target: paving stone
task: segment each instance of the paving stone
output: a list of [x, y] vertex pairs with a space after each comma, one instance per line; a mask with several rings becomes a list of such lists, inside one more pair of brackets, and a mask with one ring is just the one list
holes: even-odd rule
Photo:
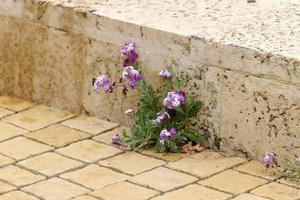
[[28, 171], [18, 167], [10, 165], [3, 168], [0, 168], [0, 179], [8, 182], [17, 186], [23, 186], [29, 184], [45, 179], [46, 178], [40, 175], [36, 175]]
[[266, 169], [266, 167], [260, 162], [252, 160], [252, 161], [249, 162], [237, 167], [236, 170], [249, 174], [257, 176], [271, 180], [278, 178], [279, 177], [275, 174], [279, 172], [274, 168], [275, 169]]
[[14, 160], [2, 155], [0, 155], [0, 167], [6, 165], [10, 164], [14, 162]]
[[83, 163], [67, 158], [55, 153], [44, 153], [46, 154], [39, 155], [23, 161], [19, 163], [18, 164], [26, 168], [34, 170], [48, 176], [53, 176], [66, 171], [69, 170], [74, 169], [83, 165]]
[[288, 179], [282, 178], [278, 180], [277, 181], [277, 182], [291, 186], [296, 188], [300, 189], [300, 183], [299, 182], [295, 182], [295, 181]]
[[112, 183], [120, 182], [129, 178], [129, 176], [118, 173], [106, 168], [98, 166], [99, 165], [90, 165], [82, 169], [60, 175], [60, 177], [67, 179], [72, 180], [72, 181], [93, 189], [99, 189], [107, 185], [114, 184]]
[[14, 137], [21, 135], [22, 135], [28, 132], [27, 130], [19, 128], [15, 126], [11, 125], [7, 123], [0, 122], [0, 141], [6, 140], [11, 138]]
[[27, 133], [25, 136], [42, 142], [52, 146], [57, 147], [55, 148], [61, 147], [86, 138], [90, 136], [89, 134], [79, 131], [63, 126], [59, 124], [55, 124], [46, 128], [33, 132]]
[[256, 190], [251, 191], [251, 193], [261, 196], [270, 198], [276, 200], [293, 200], [300, 199], [300, 190], [295, 188], [291, 187], [281, 184], [273, 182], [272, 182], [268, 184], [255, 189]]
[[117, 154], [122, 152], [120, 149], [116, 148], [90, 140], [86, 140], [75, 143], [74, 143], [67, 147], [58, 150], [56, 151], [67, 156], [81, 160], [87, 162], [94, 162], [99, 160], [100, 159], [106, 158]]
[[118, 124], [114, 123], [99, 119], [100, 118], [85, 116], [86, 115], [82, 115], [75, 118], [63, 122], [64, 125], [86, 132], [93, 134], [98, 134], [112, 129], [119, 126]]
[[64, 200], [79, 196], [87, 193], [90, 192], [88, 189], [61, 179], [54, 177], [56, 178], [49, 179], [29, 186], [21, 189], [23, 190], [31, 193], [46, 200]]
[[126, 182], [122, 182], [107, 186], [101, 189], [94, 191], [91, 195], [98, 197], [101, 199], [106, 200], [121, 200], [119, 199], [126, 200], [146, 200], [154, 196], [159, 194], [159, 192], [149, 189], [139, 186]]
[[263, 179], [241, 173], [234, 170], [228, 170], [226, 171], [199, 182], [200, 184], [218, 189], [219, 190], [235, 194], [239, 194], [245, 192], [246, 192], [254, 188], [267, 183], [267, 181]]
[[6, 108], [17, 112], [21, 111], [25, 109], [27, 109], [34, 106], [36, 105], [32, 102], [21, 99], [15, 97], [5, 96], [0, 96], [0, 107]]
[[5, 193], [7, 194], [0, 195], [0, 200], [39, 200], [39, 199], [35, 197], [20, 191], [12, 191], [14, 192]]
[[261, 197], [256, 196], [251, 194], [245, 193], [243, 194], [242, 194], [238, 196], [231, 200], [268, 200], [268, 199]]
[[99, 164], [117, 169], [123, 172], [134, 175], [141, 173], [141, 172], [149, 170], [162, 165], [166, 163], [165, 162], [157, 159], [141, 155], [137, 153], [133, 152], [127, 152], [127, 153], [116, 156], [99, 162]]
[[16, 159], [18, 160], [26, 158], [30, 156], [36, 155], [53, 149], [53, 148], [47, 145], [42, 144], [23, 137], [18, 137], [13, 139], [0, 143], [0, 153]]
[[23, 128], [33, 131], [43, 128], [52, 124], [72, 117], [76, 115], [74, 114], [58, 110], [42, 105], [39, 106], [37, 106], [30, 109], [16, 114], [2, 119], [3, 121], [11, 123]]
[[111, 144], [111, 140], [112, 136], [118, 133], [120, 135], [122, 135], [123, 130], [128, 130], [128, 127], [121, 126], [123, 127], [118, 127], [112, 130], [96, 136], [92, 138], [94, 139], [94, 140], [102, 142], [107, 144]]
[[197, 181], [197, 177], [196, 179], [195, 177], [171, 170], [163, 167], [160, 167], [153, 170], [145, 172], [136, 176], [132, 177], [129, 181], [146, 186], [150, 186], [149, 187], [160, 191], [165, 192], [178, 187]]
[[171, 163], [168, 164], [168, 167], [189, 173], [197, 176], [201, 178], [206, 178], [217, 173], [230, 168], [238, 164], [240, 164], [247, 161], [245, 159], [237, 157], [225, 157], [218, 153], [214, 152], [207, 151], [203, 151], [203, 152], [186, 157], [179, 160], [175, 162]]
[[174, 162], [182, 158], [190, 155], [191, 154], [183, 153], [159, 153], [152, 150], [147, 150], [140, 152], [145, 155], [146, 155], [160, 159], [170, 162]]
[[17, 188], [13, 186], [6, 183], [0, 181], [0, 194], [3, 193], [16, 189]]
[[77, 197], [71, 200], [97, 200], [97, 199], [88, 195], [84, 195], [84, 196]]
[[14, 114], [14, 112], [3, 108], [0, 108], [0, 119], [9, 115]]
[[231, 195], [221, 192], [207, 188], [197, 184], [193, 184], [177, 190], [171, 192], [155, 198], [152, 200], [177, 200], [175, 199], [182, 200], [223, 200], [227, 199], [231, 197]]

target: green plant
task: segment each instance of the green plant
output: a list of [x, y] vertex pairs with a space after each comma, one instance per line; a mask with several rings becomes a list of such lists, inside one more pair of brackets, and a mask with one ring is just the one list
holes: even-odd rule
[[163, 85], [158, 90], [154, 89], [152, 85], [144, 81], [141, 74], [138, 70], [137, 60], [138, 55], [135, 51], [135, 47], [134, 43], [126, 43], [121, 50], [121, 56], [123, 60], [122, 67], [125, 68], [118, 84], [115, 82], [111, 84], [108, 78], [102, 74], [93, 80], [93, 84], [96, 91], [98, 91], [102, 88], [107, 92], [114, 92], [114, 88], [119, 86], [123, 87], [123, 94], [126, 96], [128, 88], [137, 89], [139, 94], [138, 107], [136, 111], [129, 109], [126, 114], [131, 116], [133, 123], [129, 133], [124, 132], [122, 136], [116, 135], [112, 138], [112, 143], [131, 150], [138, 150], [152, 148], [159, 152], [180, 152], [184, 144], [197, 144], [202, 140], [201, 136], [191, 130], [190, 125], [191, 119], [195, 117], [201, 107], [201, 102], [192, 98], [182, 88], [183, 82], [174, 71], [162, 70], [159, 75], [164, 81]]
[[[130, 130], [130, 134], [124, 134], [124, 143], [131, 149], [136, 150], [154, 147], [159, 152], [171, 151], [172, 152], [180, 152], [182, 146], [190, 141], [194, 143], [199, 143], [201, 139], [200, 135], [195, 133], [189, 129], [189, 124], [192, 118], [196, 116], [201, 106], [201, 102], [192, 99], [185, 93], [185, 103], [174, 109], [168, 109], [163, 104], [163, 98], [168, 94], [164, 91], [177, 90], [181, 87], [181, 80], [173, 72], [172, 79], [165, 81], [170, 81], [171, 84], [166, 84], [161, 91], [155, 91], [152, 86], [143, 81], [139, 82], [137, 89], [138, 89], [140, 95], [138, 109], [132, 116], [133, 121], [133, 125]], [[164, 137], [161, 132], [164, 130], [170, 130], [175, 128], [176, 132], [173, 137]], [[162, 113], [166, 113], [162, 120], [157, 123], [154, 120]]]
[[282, 177], [288, 178], [293, 180], [297, 182], [300, 182], [300, 158], [299, 158], [294, 162], [289, 161], [286, 163], [286, 167], [283, 173], [282, 172]]

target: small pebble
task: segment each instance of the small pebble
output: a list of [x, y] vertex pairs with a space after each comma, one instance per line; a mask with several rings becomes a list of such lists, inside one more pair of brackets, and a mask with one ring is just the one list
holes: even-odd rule
[[255, 0], [247, 0], [247, 3], [255, 3], [257, 1]]

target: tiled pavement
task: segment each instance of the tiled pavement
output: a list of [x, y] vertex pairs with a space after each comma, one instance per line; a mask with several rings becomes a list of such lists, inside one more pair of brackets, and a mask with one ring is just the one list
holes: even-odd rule
[[261, 163], [254, 161], [249, 161], [242, 158], [227, 156], [219, 153], [206, 150], [200, 153], [191, 155], [185, 154], [160, 154], [149, 151], [139, 153], [133, 152], [127, 152], [110, 145], [111, 136], [122, 129], [119, 125], [91, 117], [79, 116], [44, 106], [5, 96], [1, 96], [0, 101], [0, 200], [66, 200], [70, 199], [79, 200], [145, 200], [149, 199], [158, 200], [221, 200], [225, 199], [244, 200], [264, 200], [268, 199], [281, 200], [300, 200], [300, 185], [286, 180], [280, 179], [264, 169]]

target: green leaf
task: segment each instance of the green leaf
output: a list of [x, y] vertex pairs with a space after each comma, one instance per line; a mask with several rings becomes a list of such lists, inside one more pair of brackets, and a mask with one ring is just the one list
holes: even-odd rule
[[156, 151], [161, 153], [166, 151], [166, 147], [163, 143], [162, 145], [159, 140], [156, 142], [155, 150], [156, 148]]
[[194, 134], [196, 133], [185, 131], [187, 132], [183, 132], [182, 135], [183, 135], [189, 140], [195, 143], [197, 143], [201, 142], [203, 138], [198, 134]]

